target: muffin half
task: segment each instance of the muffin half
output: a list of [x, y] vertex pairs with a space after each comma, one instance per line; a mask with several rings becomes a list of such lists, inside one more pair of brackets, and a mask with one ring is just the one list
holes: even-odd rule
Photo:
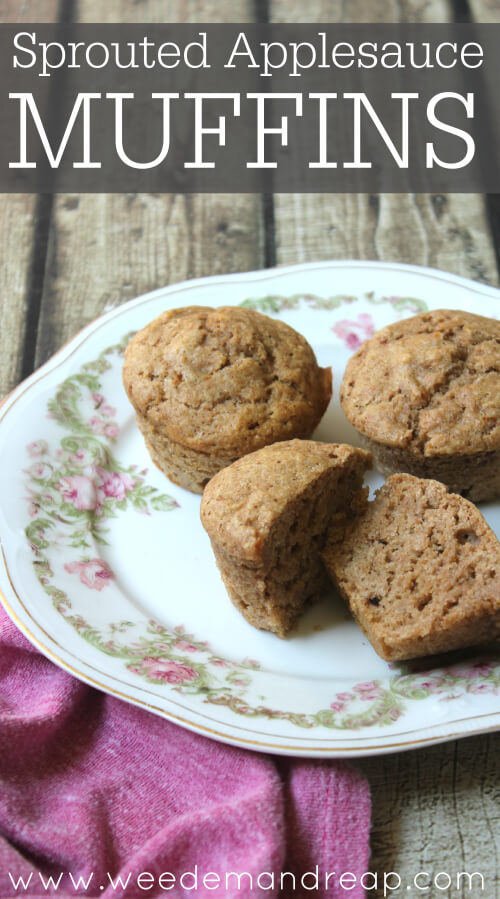
[[362, 486], [364, 471], [372, 465], [370, 453], [349, 446], [297, 440], [275, 444], [243, 457], [216, 475], [206, 487], [201, 504], [201, 521], [209, 535], [219, 569], [232, 602], [252, 625], [284, 637], [308, 604], [328, 587], [328, 579], [320, 555], [328, 530], [334, 521], [343, 522], [355, 513], [366, 500], [367, 491]]
[[434, 480], [420, 479], [404, 474], [397, 474], [389, 478], [376, 497], [347, 528], [332, 530], [322, 555], [331, 577], [348, 603], [353, 615], [379, 655], [386, 660], [404, 660], [488, 642], [500, 638], [500, 544], [476, 507], [461, 496], [449, 493], [444, 485]]

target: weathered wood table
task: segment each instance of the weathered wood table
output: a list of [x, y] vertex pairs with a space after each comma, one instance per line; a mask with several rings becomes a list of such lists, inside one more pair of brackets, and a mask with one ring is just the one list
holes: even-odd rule
[[[3, 395], [55, 351], [80, 328], [105, 310], [156, 287], [195, 277], [319, 259], [356, 258], [425, 264], [496, 285], [499, 278], [495, 248], [495, 198], [466, 195], [204, 195], [4, 195], [0, 210], [2, 303], [0, 371], [0, 391]], [[486, 890], [462, 894], [492, 898], [500, 895], [500, 733], [400, 754], [356, 761], [371, 781], [373, 795], [372, 870], [398, 871], [407, 880], [420, 871], [482, 871]], [[291, 0], [217, 0], [73, 0], [3, 0], [0, 9], [3, 22], [79, 21], [204, 22], [214, 21], [411, 22], [500, 21], [499, 0], [454, 0], [311, 0], [306, 4]], [[458, 896], [455, 886], [434, 895]]]

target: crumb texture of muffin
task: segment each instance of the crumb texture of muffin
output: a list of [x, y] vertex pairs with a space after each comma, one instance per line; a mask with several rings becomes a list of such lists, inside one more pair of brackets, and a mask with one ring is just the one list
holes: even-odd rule
[[195, 492], [201, 492], [209, 479], [219, 470], [244, 455], [276, 441], [310, 437], [323, 415], [331, 397], [331, 370], [319, 367], [312, 349], [304, 337], [282, 322], [243, 307], [205, 307], [191, 306], [166, 311], [134, 336], [126, 350], [123, 377], [126, 392], [136, 411], [137, 421], [154, 462], [175, 482]]
[[463, 497], [449, 493], [444, 485], [434, 480], [419, 479], [407, 474], [396, 474], [391, 477], [357, 518], [341, 532], [332, 530], [322, 555], [330, 576], [347, 602], [356, 620], [378, 654], [388, 661], [403, 660], [486, 643], [500, 637], [500, 543], [476, 507]]
[[348, 446], [300, 440], [292, 440], [271, 445], [241, 458], [215, 476], [206, 487], [201, 504], [201, 521], [209, 536], [219, 569], [232, 602], [252, 625], [284, 637], [308, 604], [328, 588], [328, 579], [319, 554], [331, 525], [355, 514], [366, 501], [367, 490], [362, 487], [364, 471], [371, 466], [371, 455], [365, 451]]
[[348, 418], [361, 435], [363, 444], [373, 452], [376, 466], [386, 475], [401, 471], [442, 481], [452, 490], [476, 502], [500, 496], [500, 321], [461, 311], [440, 310], [422, 314], [385, 327], [368, 340], [348, 362], [341, 388], [341, 404]]

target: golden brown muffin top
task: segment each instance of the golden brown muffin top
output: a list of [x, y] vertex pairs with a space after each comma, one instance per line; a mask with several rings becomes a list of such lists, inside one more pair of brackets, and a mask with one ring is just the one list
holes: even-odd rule
[[352, 424], [367, 437], [390, 446], [404, 448], [425, 456], [466, 454], [500, 450], [500, 321], [461, 311], [439, 310], [418, 315], [383, 328], [362, 346], [348, 363], [341, 388], [342, 407]]
[[371, 453], [343, 444], [331, 444], [305, 440], [292, 440], [273, 444], [241, 458], [215, 475], [205, 488], [201, 506], [201, 521], [209, 536], [226, 552], [247, 561], [260, 561], [265, 543], [273, 525], [286, 508], [324, 473], [334, 468], [347, 472], [364, 471], [371, 467]]
[[201, 452], [225, 451], [236, 456], [252, 451], [270, 442], [294, 436], [309, 436], [325, 411], [331, 395], [331, 370], [319, 368], [313, 351], [305, 339], [288, 325], [251, 310], [239, 307], [212, 308], [193, 306], [166, 311], [132, 338], [126, 351], [123, 378], [127, 393], [138, 414], [173, 441]]

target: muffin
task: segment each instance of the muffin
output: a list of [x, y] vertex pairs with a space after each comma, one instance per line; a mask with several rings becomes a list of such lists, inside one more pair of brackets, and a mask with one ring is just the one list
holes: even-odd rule
[[363, 474], [371, 465], [370, 453], [349, 446], [297, 440], [273, 444], [243, 457], [217, 474], [206, 487], [201, 504], [201, 521], [210, 538], [215, 557], [230, 598], [236, 607], [252, 625], [284, 637], [308, 604], [328, 587], [328, 579], [320, 555], [328, 529], [335, 518], [343, 521], [365, 503], [367, 490], [362, 489]]
[[331, 397], [331, 370], [320, 368], [308, 342], [290, 326], [252, 310], [239, 307], [210, 308], [192, 306], [166, 311], [133, 337], [126, 350], [123, 377], [125, 389], [136, 411], [137, 422], [153, 461], [172, 481], [199, 494], [211, 477], [240, 457], [274, 442], [296, 437], [305, 439], [312, 434], [324, 413]]
[[362, 444], [373, 453], [376, 467], [386, 476], [398, 471], [441, 481], [452, 490], [476, 502], [492, 499], [500, 495], [500, 322], [481, 316], [459, 311], [441, 310], [418, 315], [382, 329], [363, 345], [348, 363], [341, 388], [341, 403], [347, 417], [360, 434]]
[[403, 660], [489, 642], [500, 636], [500, 544], [476, 507], [461, 496], [449, 493], [444, 485], [436, 481], [419, 479], [407, 474], [396, 474], [391, 477], [357, 518], [344, 528], [332, 529], [322, 556], [329, 573], [376, 652], [386, 660]]

